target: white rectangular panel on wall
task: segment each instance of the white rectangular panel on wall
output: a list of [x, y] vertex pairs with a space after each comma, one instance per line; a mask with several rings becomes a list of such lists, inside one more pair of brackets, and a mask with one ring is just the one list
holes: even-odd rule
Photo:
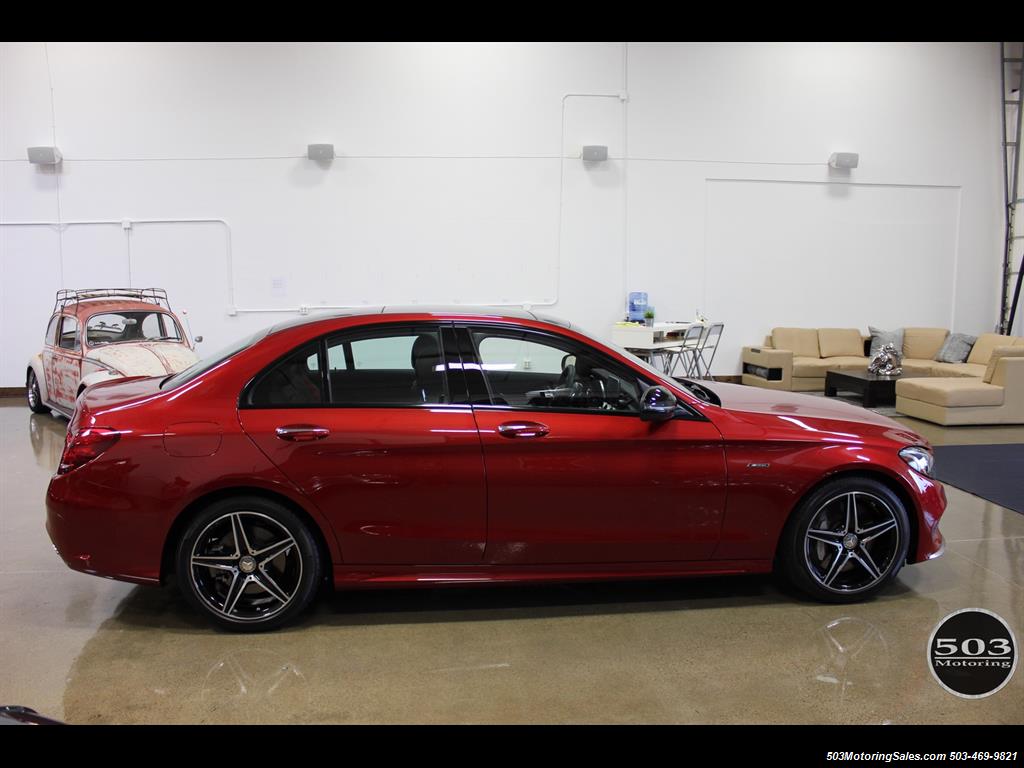
[[[552, 300], [556, 289], [558, 193], [558, 160], [379, 159], [342, 161], [327, 180], [324, 193], [314, 198], [292, 189], [290, 198], [308, 200], [309, 230], [290, 234], [293, 251], [289, 256], [305, 268], [293, 276], [298, 300], [311, 304], [497, 303]], [[259, 274], [264, 283], [277, 267], [265, 261]], [[253, 296], [263, 290], [256, 284]]]
[[41, 351], [46, 327], [54, 305], [55, 293], [59, 285], [59, 270], [56, 232], [48, 227], [0, 227], [0, 355], [0, 387], [24, 387], [28, 360], [33, 355]]
[[[182, 310], [187, 310], [187, 321], [193, 335], [201, 335], [205, 339], [198, 349], [201, 356], [226, 346], [243, 335], [235, 323], [227, 322], [228, 294], [228, 240], [225, 226], [217, 222], [186, 222], [182, 223], [139, 223], [132, 227], [132, 277], [134, 287], [156, 287], [166, 289], [172, 308], [182, 321], [186, 322]], [[272, 315], [264, 318], [264, 325], [274, 322], [281, 317]]]
[[[952, 322], [960, 194], [958, 188], [708, 179], [707, 185], [706, 314], [727, 324], [715, 368], [721, 374], [740, 372], [740, 347], [759, 344], [774, 326], [815, 327], [855, 327], [866, 333], [869, 324], [883, 327], [930, 326], [949, 328]], [[956, 328], [969, 333], [980, 333], [984, 328]]]

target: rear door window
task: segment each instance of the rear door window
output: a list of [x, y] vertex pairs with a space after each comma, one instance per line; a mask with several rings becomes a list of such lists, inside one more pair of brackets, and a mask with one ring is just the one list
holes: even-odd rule
[[327, 339], [327, 357], [330, 363], [329, 371], [331, 404], [347, 406], [412, 406], [451, 403], [438, 327], [416, 328], [397, 328], [348, 333]]

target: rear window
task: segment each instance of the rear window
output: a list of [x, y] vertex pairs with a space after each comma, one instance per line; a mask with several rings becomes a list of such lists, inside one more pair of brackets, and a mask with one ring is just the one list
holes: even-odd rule
[[161, 382], [160, 388], [165, 391], [182, 386], [248, 348], [265, 337], [269, 329], [263, 329], [209, 356], [202, 359], [185, 369]]

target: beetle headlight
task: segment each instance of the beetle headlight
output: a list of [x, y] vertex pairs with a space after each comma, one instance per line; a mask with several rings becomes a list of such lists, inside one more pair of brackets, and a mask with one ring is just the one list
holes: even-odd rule
[[919, 473], [931, 478], [934, 460], [933, 455], [930, 450], [922, 446], [909, 446], [899, 450], [899, 456], [913, 469]]

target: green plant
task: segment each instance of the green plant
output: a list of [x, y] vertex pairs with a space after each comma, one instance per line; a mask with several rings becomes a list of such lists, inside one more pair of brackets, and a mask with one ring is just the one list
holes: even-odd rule
[[648, 310], [644, 312], [644, 318], [647, 319], [654, 319], [655, 316], [653, 311], [649, 310]]

